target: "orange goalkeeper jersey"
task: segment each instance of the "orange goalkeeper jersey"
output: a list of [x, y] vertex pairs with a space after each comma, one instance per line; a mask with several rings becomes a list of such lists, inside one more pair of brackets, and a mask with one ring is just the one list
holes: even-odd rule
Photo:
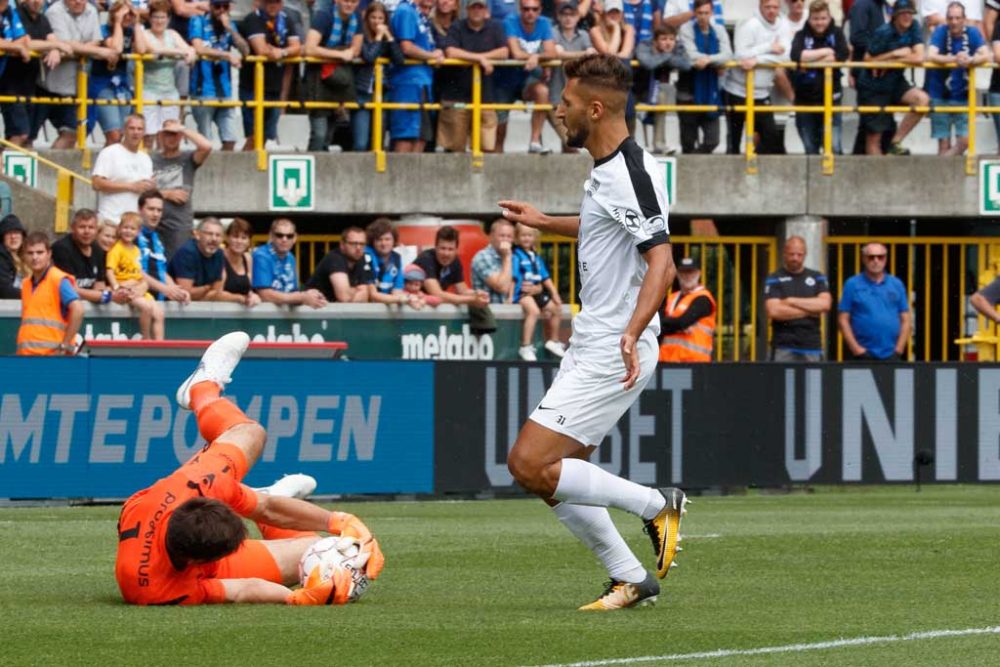
[[257, 507], [257, 493], [240, 482], [248, 470], [242, 450], [232, 445], [216, 442], [203, 450], [169, 476], [136, 493], [125, 502], [118, 523], [119, 542], [115, 570], [116, 578], [124, 600], [131, 604], [150, 605], [224, 603], [224, 588], [217, 578], [219, 562], [176, 569], [169, 558], [165, 544], [167, 522], [174, 511], [187, 500], [201, 495], [222, 501], [240, 515], [246, 517]]

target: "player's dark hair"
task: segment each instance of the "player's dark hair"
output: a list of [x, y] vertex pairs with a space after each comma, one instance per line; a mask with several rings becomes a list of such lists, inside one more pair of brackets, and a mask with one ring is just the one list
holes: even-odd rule
[[601, 54], [594, 54], [569, 61], [564, 65], [564, 71], [567, 79], [577, 79], [583, 85], [602, 88], [619, 92], [627, 95], [631, 86], [631, 70], [616, 56]]
[[388, 233], [392, 233], [394, 245], [398, 244], [399, 238], [399, 233], [395, 226], [389, 218], [383, 217], [378, 217], [366, 227], [366, 234], [369, 245], [374, 245], [375, 240]]
[[168, 552], [175, 564], [186, 564], [192, 561], [203, 562], [210, 562], [218, 560], [235, 551], [247, 537], [247, 529], [242, 519], [226, 505], [220, 501], [211, 498], [195, 497], [181, 504], [168, 520], [165, 544]]
[[162, 193], [157, 189], [152, 189], [144, 192], [139, 196], [137, 204], [139, 209], [142, 209], [147, 201], [151, 199], [158, 199], [162, 201], [164, 200]]
[[435, 237], [435, 245], [443, 241], [448, 242], [459, 243], [459, 231], [452, 226], [446, 225], [439, 228]]

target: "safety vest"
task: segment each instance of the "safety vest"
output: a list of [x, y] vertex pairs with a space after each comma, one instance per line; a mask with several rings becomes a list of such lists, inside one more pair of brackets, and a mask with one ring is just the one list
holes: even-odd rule
[[25, 278], [22, 287], [22, 318], [17, 338], [17, 355], [52, 355], [56, 353], [59, 345], [63, 342], [69, 321], [63, 316], [60, 297], [60, 285], [63, 278], [69, 278], [75, 288], [75, 278], [51, 265], [39, 284], [34, 289], [32, 277]]
[[672, 295], [665, 306], [664, 314], [669, 317], [678, 317], [684, 313], [695, 299], [701, 296], [707, 297], [711, 303], [711, 313], [700, 319], [686, 330], [666, 335], [661, 342], [659, 360], [666, 362], [710, 362], [712, 357], [716, 304], [710, 292], [703, 286], [699, 285], [686, 295], [679, 292]]

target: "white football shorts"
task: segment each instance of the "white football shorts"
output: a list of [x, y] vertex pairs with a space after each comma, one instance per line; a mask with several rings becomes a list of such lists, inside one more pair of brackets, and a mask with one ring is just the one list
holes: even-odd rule
[[637, 343], [641, 370], [638, 380], [631, 389], [625, 391], [622, 379], [625, 375], [625, 367], [621, 357], [618, 339], [605, 339], [604, 345], [593, 345], [581, 348], [571, 345], [550, 388], [529, 418], [541, 425], [572, 438], [585, 446], [598, 446], [607, 434], [642, 392], [652, 377], [657, 365], [659, 352], [655, 336], [647, 329]]

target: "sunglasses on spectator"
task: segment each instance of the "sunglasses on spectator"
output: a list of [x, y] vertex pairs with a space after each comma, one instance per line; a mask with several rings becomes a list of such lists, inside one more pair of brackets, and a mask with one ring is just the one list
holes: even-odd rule
[[281, 233], [275, 232], [274, 234], [275, 238], [279, 239], [290, 240], [295, 238], [295, 232], [289, 233]]
[[541, 11], [541, 7], [539, 6], [522, 6], [521, 9], [524, 12], [528, 12], [532, 13]]
[[887, 255], [885, 254], [869, 254], [865, 256], [866, 261], [867, 260], [871, 260], [875, 259], [880, 260], [885, 260]]

